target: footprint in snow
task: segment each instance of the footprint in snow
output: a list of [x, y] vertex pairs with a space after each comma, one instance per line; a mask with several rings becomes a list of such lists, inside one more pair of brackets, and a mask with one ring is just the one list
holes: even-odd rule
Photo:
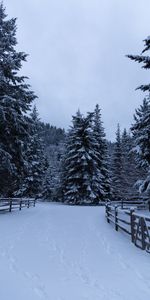
[[101, 242], [104, 248], [106, 249], [106, 253], [109, 255], [113, 254], [112, 253], [112, 250], [110, 250], [110, 246], [106, 239], [102, 237], [101, 238]]
[[28, 272], [24, 272], [23, 274], [25, 278], [30, 279], [32, 278], [32, 275]]
[[89, 276], [87, 271], [81, 266], [78, 266], [76, 269], [76, 273], [77, 277], [79, 277], [86, 285], [90, 285], [91, 287], [91, 281], [90, 276]]
[[17, 262], [15, 258], [11, 257], [10, 259], [9, 257], [9, 266], [12, 272], [13, 271], [15, 274], [18, 270], [17, 265]]
[[130, 267], [127, 263], [125, 263], [122, 256], [120, 255], [122, 254], [118, 254], [119, 263], [124, 270], [131, 268]]
[[44, 285], [39, 285], [41, 286], [34, 287], [34, 289], [33, 289], [37, 296], [43, 299], [43, 298], [46, 299], [47, 299], [47, 294], [46, 294]]
[[32, 275], [30, 272], [27, 271], [23, 273], [24, 277], [33, 281], [39, 282], [41, 280], [39, 275], [37, 274]]

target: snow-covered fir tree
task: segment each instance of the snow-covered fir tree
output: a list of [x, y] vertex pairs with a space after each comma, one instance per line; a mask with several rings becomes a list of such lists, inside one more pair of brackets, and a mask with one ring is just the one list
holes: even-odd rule
[[112, 155], [111, 170], [111, 180], [112, 196], [114, 200], [119, 200], [123, 199], [124, 195], [122, 190], [123, 184], [123, 160], [122, 149], [121, 138], [120, 127], [118, 123], [116, 134], [116, 141], [114, 146], [114, 150]]
[[[121, 145], [121, 156], [122, 154], [121, 160], [122, 164], [121, 177], [122, 184], [121, 185], [121, 193], [124, 199], [128, 198], [129, 189], [131, 188], [129, 175], [128, 173], [130, 168], [129, 160], [131, 147], [130, 149], [130, 138], [128, 134], [126, 129], [124, 129], [122, 135], [120, 132], [121, 137], [121, 141], [120, 139]], [[134, 186], [134, 183], [133, 184]]]
[[61, 169], [62, 159], [64, 152], [64, 143], [61, 142], [61, 138], [59, 144], [57, 140], [57, 144], [49, 145], [46, 149], [47, 158], [49, 166], [48, 167], [44, 181], [43, 190], [43, 197], [45, 200], [54, 201], [60, 201], [59, 192], [61, 176]]
[[42, 196], [43, 190], [44, 179], [46, 171], [48, 167], [48, 163], [44, 149], [43, 141], [42, 140], [40, 136], [41, 127], [41, 123], [38, 114], [37, 110], [35, 105], [34, 105], [32, 113], [30, 115], [30, 140], [26, 146], [27, 147], [26, 152], [26, 171], [21, 183], [20, 189], [17, 191], [17, 195], [22, 196], [28, 196], [32, 197], [37, 196]]
[[93, 134], [95, 138], [96, 142], [95, 150], [97, 151], [98, 161], [97, 160], [98, 166], [100, 171], [104, 177], [103, 184], [102, 182], [103, 188], [103, 190], [105, 194], [105, 197], [103, 197], [106, 201], [106, 199], [110, 199], [111, 194], [110, 189], [110, 182], [109, 165], [108, 154], [108, 150], [105, 132], [104, 130], [103, 123], [101, 117], [101, 111], [98, 104], [97, 104], [94, 111], [93, 126]]
[[145, 172], [145, 168], [140, 165], [137, 160], [137, 156], [135, 152], [135, 147], [134, 138], [131, 133], [124, 129], [122, 135], [120, 131], [120, 127], [118, 127], [116, 135], [116, 141], [113, 145], [112, 142], [109, 146], [110, 158], [111, 180], [111, 185], [113, 192], [113, 200], [122, 199], [131, 200], [132, 198], [139, 197], [139, 193], [137, 187], [142, 179], [143, 180]]
[[20, 182], [25, 173], [26, 161], [25, 146], [30, 138], [29, 135], [29, 122], [26, 114], [29, 110], [31, 104], [35, 98], [34, 93], [30, 90], [30, 86], [26, 82], [26, 77], [20, 75], [20, 70], [23, 62], [26, 61], [26, 54], [22, 52], [17, 52], [16, 47], [17, 43], [16, 36], [16, 18], [8, 19], [2, 3], [0, 5], [0, 175], [1, 179], [0, 186], [0, 194], [10, 196], [19, 188]]
[[131, 130], [133, 134], [134, 142], [135, 146], [134, 149], [136, 153], [139, 164], [146, 167], [146, 166], [150, 165], [150, 107], [149, 96], [148, 98], [144, 98], [142, 105], [137, 109], [136, 110], [134, 116], [134, 122], [131, 127]]
[[66, 154], [64, 160], [63, 173], [62, 192], [64, 201], [68, 203], [77, 204], [97, 204], [104, 199], [105, 193], [103, 186], [104, 176], [100, 171], [98, 163], [99, 161], [99, 157], [96, 148], [97, 142], [93, 134], [92, 121], [93, 123], [93, 113], [87, 115], [87, 117], [83, 117], [78, 110], [77, 115], [73, 117], [73, 125], [69, 131], [66, 144]]
[[134, 149], [134, 140], [133, 135], [132, 137], [130, 133], [128, 133], [126, 129], [124, 129], [121, 140], [122, 144], [123, 165], [123, 186], [124, 196], [126, 199], [130, 199], [139, 195], [138, 192], [138, 191], [135, 187], [138, 180], [143, 178], [143, 171], [144, 171], [143, 167], [139, 166], [137, 162], [137, 158]]
[[[139, 63], [142, 63], [142, 68], [147, 69], [145, 70], [150, 69], [150, 57], [148, 55], [144, 55], [145, 53], [146, 52], [150, 50], [150, 36], [148, 36], [144, 41], [144, 48], [141, 55], [127, 55], [127, 57]], [[138, 89], [140, 89], [145, 92], [146, 91], [150, 92], [150, 84], [144, 84], [138, 87]]]
[[44, 178], [43, 187], [43, 193], [42, 193], [44, 201], [60, 201], [58, 191], [60, 187], [61, 164], [61, 163], [64, 150], [65, 130], [60, 128], [58, 128], [47, 123], [46, 124], [42, 122], [41, 124], [41, 128], [40, 137], [42, 138], [44, 146], [44, 151], [46, 155], [48, 163], [48, 167], [45, 174]]
[[[134, 122], [132, 125], [131, 129], [133, 134], [134, 142], [134, 150], [136, 154], [136, 160], [139, 167], [141, 167], [142, 171], [142, 176], [139, 177], [140, 182], [139, 186], [140, 192], [147, 192], [149, 193], [148, 189], [149, 191], [150, 174], [149, 176], [150, 170], [149, 172], [150, 166], [150, 105], [149, 98], [145, 98], [142, 105], [137, 109], [136, 110], [134, 116]], [[144, 177], [145, 175], [145, 180], [143, 179]]]
[[[145, 99], [142, 106], [137, 110], [134, 118], [135, 122], [132, 127], [133, 134], [135, 138], [135, 143], [136, 149], [138, 153], [139, 159], [143, 165], [148, 167], [148, 175], [145, 181], [143, 181], [142, 188], [141, 186], [140, 191], [150, 193], [150, 140], [150, 108], [149, 95], [148, 93], [147, 99]], [[145, 70], [150, 69], [150, 56], [144, 54], [148, 51], [150, 50], [150, 37], [147, 37], [144, 41], [145, 45], [141, 55], [127, 55], [130, 59], [142, 64], [142, 68], [147, 69]], [[150, 92], [150, 84], [146, 84], [138, 87], [140, 89], [145, 92], [145, 91]]]

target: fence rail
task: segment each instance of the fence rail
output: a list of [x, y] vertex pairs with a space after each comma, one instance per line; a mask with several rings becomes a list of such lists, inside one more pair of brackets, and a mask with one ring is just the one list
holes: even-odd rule
[[137, 210], [143, 210], [148, 209], [150, 212], [150, 201], [148, 197], [148, 199], [146, 198], [147, 199], [136, 200], [128, 201], [130, 200], [115, 201], [111, 201], [107, 203], [110, 204], [114, 206], [115, 205], [116, 205], [122, 209], [126, 209], [132, 207], [133, 207]]
[[12, 211], [17, 209], [21, 210], [23, 208], [27, 207], [27, 208], [31, 207], [35, 207], [36, 201], [36, 199], [34, 198], [0, 198], [0, 212], [12, 212]]
[[120, 230], [124, 232], [129, 235], [132, 243], [137, 247], [150, 253], [150, 217], [146, 216], [143, 215], [136, 212], [141, 207], [139, 203], [128, 202], [127, 204], [123, 202], [123, 209], [122, 207], [122, 203], [116, 203], [114, 204], [110, 203], [106, 204], [106, 218], [108, 223], [112, 223], [116, 231]]

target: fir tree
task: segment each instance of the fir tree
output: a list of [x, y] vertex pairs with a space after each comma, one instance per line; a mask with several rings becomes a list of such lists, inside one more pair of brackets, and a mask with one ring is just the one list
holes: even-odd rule
[[131, 151], [130, 144], [130, 139], [126, 129], [124, 129], [121, 138], [121, 143], [122, 161], [122, 177], [121, 175], [122, 181], [122, 194], [124, 198], [128, 198], [129, 187], [130, 188], [131, 188], [130, 181], [130, 174], [128, 174], [129, 170], [129, 166], [130, 149]]
[[132, 198], [138, 196], [138, 193], [135, 187], [136, 182], [141, 178], [142, 180], [143, 176], [143, 168], [138, 165], [135, 152], [134, 149], [134, 138], [124, 129], [121, 141], [122, 141], [122, 145], [123, 165], [123, 190], [124, 196], [125, 198], [130, 200]]
[[43, 192], [43, 197], [48, 200], [51, 201], [60, 201], [59, 190], [60, 189], [61, 169], [62, 159], [64, 151], [64, 145], [61, 141], [58, 145], [50, 145], [47, 149], [47, 157], [49, 166], [48, 167], [44, 181]]
[[[150, 50], [150, 36], [148, 36], [144, 41], [144, 48], [141, 55], [127, 55], [127, 57], [139, 63], [142, 63], [142, 68], [147, 69], [145, 70], [150, 69], [150, 57], [148, 55], [144, 55], [144, 53]], [[150, 84], [144, 84], [146, 85], [142, 85], [137, 88], [140, 89], [145, 92], [146, 91], [150, 92]]]
[[[139, 154], [139, 156], [144, 163], [148, 163], [149, 166], [150, 164], [150, 111], [149, 96], [146, 100], [146, 97], [143, 102], [143, 105], [137, 110], [134, 116], [135, 123], [133, 125], [131, 129], [133, 132], [134, 136], [136, 140], [136, 146], [138, 150]], [[131, 58], [130, 59], [143, 64], [142, 68], [146, 69], [150, 69], [150, 59], [149, 55], [145, 56], [144, 53], [150, 50], [150, 37], [149, 37], [144, 40], [145, 46], [143, 50], [141, 55], [128, 55], [127, 57]], [[141, 85], [139, 88], [144, 91], [149, 91], [150, 93], [150, 84], [146, 84], [148, 85]]]
[[[142, 106], [137, 110], [134, 118], [135, 122], [132, 127], [133, 134], [135, 138], [135, 145], [138, 152], [139, 161], [145, 166], [150, 167], [150, 112], [149, 95], [146, 101], [146, 99], [145, 99]], [[150, 50], [150, 37], [147, 37], [144, 41], [145, 45], [141, 55], [127, 55], [130, 59], [142, 64], [142, 68], [146, 69], [150, 69], [150, 57], [144, 53]], [[148, 176], [143, 184], [141, 191], [146, 191], [147, 189], [149, 190], [150, 175], [148, 173]], [[146, 91], [150, 92], [150, 84], [144, 84], [146, 85], [142, 85], [138, 88], [145, 92]]]
[[145, 98], [143, 101], [143, 104], [137, 109], [136, 110], [134, 116], [134, 123], [131, 128], [133, 134], [135, 146], [135, 152], [136, 152], [139, 164], [143, 166], [147, 166], [150, 165], [150, 106], [149, 99]]
[[110, 191], [110, 175], [108, 169], [108, 151], [106, 138], [103, 125], [101, 118], [101, 111], [98, 104], [97, 104], [94, 112], [93, 127], [93, 133], [96, 141], [96, 145], [95, 149], [97, 153], [98, 159], [98, 165], [99, 169], [102, 174], [104, 178], [103, 183], [103, 189], [105, 193], [105, 196], [102, 197], [102, 200], [108, 200], [110, 197], [111, 196]]
[[21, 179], [24, 175], [26, 163], [25, 146], [29, 138], [29, 123], [26, 114], [29, 110], [32, 102], [35, 98], [34, 93], [30, 90], [30, 86], [26, 82], [26, 77], [22, 76], [19, 74], [22, 64], [26, 59], [27, 55], [22, 52], [17, 52], [15, 48], [17, 44], [16, 35], [16, 19], [12, 19], [8, 20], [2, 3], [0, 6], [0, 76], [0, 157], [1, 161], [0, 174], [3, 179], [0, 185], [0, 193], [4, 195], [12, 195], [14, 191], [18, 189]]
[[116, 140], [112, 157], [111, 174], [111, 184], [113, 196], [114, 201], [115, 200], [120, 200], [124, 197], [122, 189], [123, 185], [123, 158], [122, 151], [121, 138], [120, 127], [118, 123], [118, 125], [116, 135]]
[[73, 118], [73, 125], [70, 130], [68, 134], [66, 146], [66, 154], [64, 159], [63, 178], [62, 194], [65, 202], [69, 203], [78, 204], [86, 204], [84, 203], [93, 204], [98, 204], [104, 195], [103, 185], [102, 184], [104, 177], [99, 170], [98, 163], [99, 160], [98, 155], [95, 150], [96, 141], [93, 135], [92, 127], [93, 115], [89, 113], [87, 117], [83, 117], [79, 111]]
[[22, 180], [22, 184], [17, 194], [23, 196], [28, 196], [32, 197], [37, 196], [42, 196], [43, 188], [43, 184], [46, 171], [48, 167], [48, 163], [47, 161], [43, 143], [42, 139], [40, 138], [41, 124], [36, 107], [35, 105], [32, 112], [30, 115], [30, 140], [27, 145], [26, 154], [26, 171], [24, 176]]
[[[137, 109], [134, 115], [134, 123], [131, 128], [131, 129], [133, 133], [134, 143], [134, 150], [136, 154], [136, 158], [138, 165], [142, 171], [142, 176], [139, 177], [140, 181], [139, 188], [140, 192], [144, 192], [149, 193], [150, 187], [150, 183], [149, 185], [150, 179], [150, 170], [149, 172], [150, 166], [150, 107], [149, 98], [145, 98], [142, 105]], [[146, 178], [146, 176], [147, 172], [148, 174]], [[144, 179], [145, 176], [145, 181]]]

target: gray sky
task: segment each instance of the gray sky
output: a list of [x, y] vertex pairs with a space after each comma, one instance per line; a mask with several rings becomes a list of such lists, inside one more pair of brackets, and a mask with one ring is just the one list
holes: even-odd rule
[[17, 17], [18, 32], [17, 33], [19, 50], [29, 53], [28, 61], [23, 67], [24, 74], [29, 76], [32, 88], [38, 96], [37, 105], [41, 119], [54, 125], [67, 128], [70, 125], [71, 117], [80, 107], [81, 112], [92, 111], [97, 102], [102, 109], [102, 116], [108, 139], [114, 139], [116, 129], [116, 125], [119, 121], [122, 129], [129, 126], [132, 122], [135, 108], [139, 106], [144, 96], [142, 92], [134, 90], [138, 85], [149, 82], [149, 71], [142, 70], [140, 66], [126, 58], [124, 54], [139, 54], [143, 48], [143, 39], [150, 35], [150, 0], [34, 0], [3, 0], [9, 17]]

